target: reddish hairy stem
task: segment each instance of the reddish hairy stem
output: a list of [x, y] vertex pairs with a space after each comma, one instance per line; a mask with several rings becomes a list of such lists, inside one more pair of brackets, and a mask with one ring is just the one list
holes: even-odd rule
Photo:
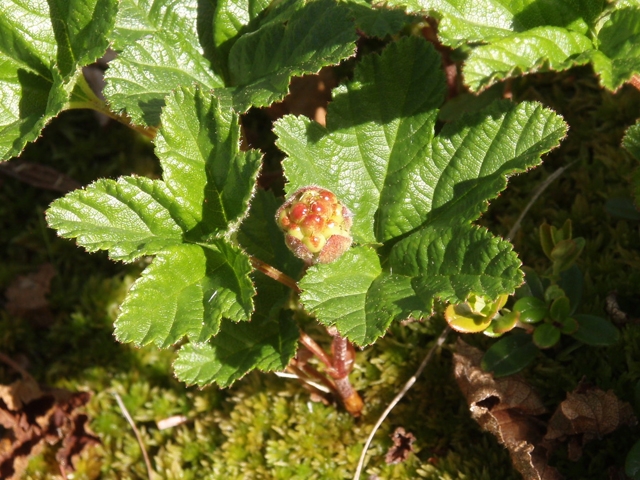
[[268, 264], [260, 260], [253, 256], [249, 256], [252, 265], [255, 269], [260, 271], [271, 278], [279, 282], [295, 291], [296, 293], [300, 293], [300, 290], [295, 280], [287, 275], [281, 272], [275, 268]]
[[353, 388], [349, 380], [349, 374], [353, 368], [355, 357], [355, 350], [352, 344], [345, 338], [336, 333], [334, 334], [331, 348], [333, 357], [333, 371], [328, 372], [333, 378], [346, 410], [351, 414], [356, 417], [360, 416], [363, 406], [363, 401], [359, 394]]
[[329, 371], [333, 369], [333, 363], [331, 359], [322, 348], [322, 347], [315, 342], [309, 335], [304, 332], [300, 332], [300, 341], [303, 345], [323, 362]]

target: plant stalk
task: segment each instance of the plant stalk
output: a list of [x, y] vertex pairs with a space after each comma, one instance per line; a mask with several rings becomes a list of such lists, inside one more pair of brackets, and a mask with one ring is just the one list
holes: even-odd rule
[[256, 270], [260, 271], [264, 274], [290, 288], [295, 292], [298, 293], [301, 291], [294, 279], [283, 273], [278, 270], [270, 265], [257, 258], [253, 256], [249, 255], [250, 261], [252, 265]]

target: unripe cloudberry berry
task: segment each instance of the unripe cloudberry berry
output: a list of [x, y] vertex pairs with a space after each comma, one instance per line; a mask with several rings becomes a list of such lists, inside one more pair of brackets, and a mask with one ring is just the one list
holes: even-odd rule
[[309, 264], [324, 263], [332, 262], [341, 256], [352, 244], [352, 238], [350, 234], [352, 223], [352, 214], [345, 206], [341, 204], [334, 194], [328, 190], [317, 186], [309, 186], [298, 189], [276, 212], [276, 221], [285, 234], [285, 241], [290, 250], [297, 256]]

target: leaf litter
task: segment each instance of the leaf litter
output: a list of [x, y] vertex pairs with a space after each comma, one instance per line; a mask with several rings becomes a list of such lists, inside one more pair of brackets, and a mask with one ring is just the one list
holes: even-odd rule
[[[90, 392], [72, 392], [62, 389], [41, 387], [28, 373], [20, 368], [21, 378], [8, 385], [0, 385], [0, 426], [2, 426], [0, 437], [0, 479], [19, 479], [27, 466], [30, 458], [40, 453], [47, 444], [57, 446], [55, 457], [65, 479], [67, 474], [74, 471], [74, 459], [86, 448], [100, 443], [98, 437], [88, 430], [89, 417], [82, 411], [82, 407], [87, 404], [91, 397]], [[11, 366], [15, 366], [13, 361], [2, 355], [2, 360]]]
[[522, 474], [525, 480], [554, 480], [563, 478], [555, 467], [548, 465], [549, 455], [563, 443], [567, 444], [569, 460], [576, 461], [581, 458], [583, 444], [608, 434], [623, 426], [633, 426], [637, 424], [631, 405], [618, 399], [611, 390], [606, 392], [591, 385], [584, 378], [578, 385], [556, 409], [550, 418], [539, 396], [525, 380], [518, 375], [495, 379], [491, 373], [483, 371], [479, 366], [484, 352], [458, 339], [454, 356], [454, 376], [469, 405], [471, 415], [481, 427], [494, 435], [509, 451], [515, 468]]

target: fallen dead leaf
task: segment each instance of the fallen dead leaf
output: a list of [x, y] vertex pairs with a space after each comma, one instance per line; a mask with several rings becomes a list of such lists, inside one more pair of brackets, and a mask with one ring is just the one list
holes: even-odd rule
[[567, 394], [567, 398], [557, 408], [550, 420], [547, 432], [544, 438], [547, 443], [556, 440], [569, 441], [569, 458], [575, 462], [581, 457], [583, 445], [594, 439], [599, 438], [614, 431], [618, 428], [625, 425], [631, 426], [636, 424], [637, 420], [630, 404], [620, 401], [611, 390], [605, 392], [589, 384], [583, 379], [573, 392]]
[[73, 460], [86, 446], [98, 444], [100, 440], [87, 429], [88, 417], [78, 410], [90, 400], [91, 394], [87, 392], [71, 392], [60, 389], [46, 389], [39, 387], [31, 377], [23, 373], [23, 378], [14, 382], [10, 385], [0, 385], [0, 425], [5, 428], [0, 429], [0, 479], [19, 479], [28, 463], [30, 457], [38, 454], [46, 443], [53, 445], [60, 444], [55, 455], [62, 472], [73, 472]]
[[532, 388], [520, 377], [516, 375], [504, 378], [494, 379], [492, 374], [483, 371], [480, 366], [483, 352], [458, 339], [454, 356], [454, 374], [458, 384], [468, 403], [472, 417], [486, 430], [493, 434], [509, 451], [515, 468], [520, 472], [525, 480], [557, 480], [563, 478], [555, 468], [548, 465], [546, 449], [541, 445], [544, 423], [536, 417], [546, 412], [541, 400]]
[[28, 319], [40, 326], [45, 326], [50, 324], [53, 320], [53, 315], [50, 310], [49, 306], [49, 302], [46, 297], [50, 291], [50, 284], [56, 273], [52, 264], [47, 263], [40, 266], [39, 271], [17, 277], [8, 287], [5, 292], [7, 301], [5, 307], [7, 312], [11, 315]]
[[394, 445], [390, 447], [385, 457], [385, 462], [388, 464], [395, 464], [403, 462], [407, 459], [410, 453], [413, 452], [413, 444], [416, 439], [414, 435], [410, 432], [406, 432], [403, 427], [397, 427], [395, 431], [391, 435]]

